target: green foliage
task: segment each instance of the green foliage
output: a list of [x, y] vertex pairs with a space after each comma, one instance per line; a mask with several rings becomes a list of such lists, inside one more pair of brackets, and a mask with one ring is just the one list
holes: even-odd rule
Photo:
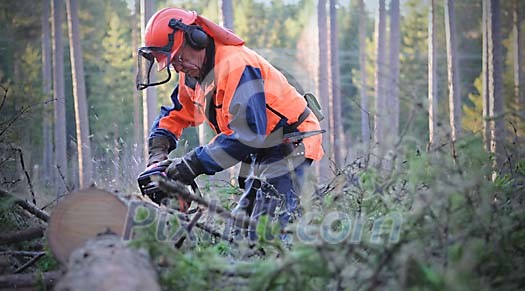
[[[235, 3], [234, 18], [235, 33], [241, 37], [246, 41], [247, 45], [253, 48], [294, 48], [296, 44], [304, 24], [305, 15], [301, 12], [307, 1], [302, 0], [293, 2], [278, 0], [271, 1], [271, 4], [252, 0], [242, 0]], [[255, 19], [259, 21], [252, 21]]]
[[37, 261], [36, 266], [38, 270], [42, 272], [46, 272], [54, 270], [56, 270], [60, 267], [59, 263], [50, 252], [51, 251], [47, 250], [45, 255]]
[[[497, 289], [515, 289], [523, 283], [524, 259], [523, 247], [525, 240], [523, 202], [524, 160], [515, 161], [512, 173], [497, 176], [493, 182], [486, 177], [491, 176], [490, 157], [483, 151], [481, 139], [476, 135], [457, 141], [455, 156], [444, 148], [431, 152], [414, 152], [410, 146], [400, 150], [393, 169], [389, 171], [361, 167], [359, 163], [350, 164], [328, 187], [323, 196], [303, 213], [311, 218], [307, 221], [299, 221], [285, 229], [293, 233], [294, 240], [291, 246], [278, 239], [279, 227], [266, 216], [261, 218], [257, 227], [258, 241], [250, 243], [241, 240], [238, 245], [203, 241], [201, 232], [196, 232], [198, 244], [176, 251], [168, 245], [150, 242], [146, 244], [155, 262], [163, 262], [159, 267], [163, 285], [166, 289], [185, 288], [196, 289], [223, 288], [229, 290], [310, 290], [348, 288], [353, 290], [374, 289], [400, 290]], [[304, 232], [316, 240], [304, 240]], [[335, 242], [337, 235], [346, 233], [345, 237]], [[522, 153], [517, 149], [510, 154], [518, 156]]]
[[[94, 137], [95, 153], [106, 155], [105, 148], [115, 148], [115, 140], [122, 139], [126, 142], [131, 142], [133, 135], [133, 115], [134, 77], [132, 73], [135, 65], [135, 61], [132, 56], [131, 39], [131, 18], [125, 4], [121, 1], [110, 1], [103, 6], [97, 5], [92, 5], [85, 8], [84, 13], [88, 13], [82, 27], [90, 31], [94, 34], [83, 39], [84, 52], [86, 52], [86, 60], [92, 60], [91, 67], [86, 69], [88, 91], [88, 98], [91, 105], [89, 109], [90, 123], [92, 127], [92, 131], [97, 133]], [[89, 40], [94, 36], [99, 38], [96, 40]]]
[[462, 120], [462, 124], [463, 128], [472, 132], [480, 132], [483, 128], [483, 109], [481, 91], [482, 93], [482, 82], [481, 78], [477, 78], [474, 84], [477, 92], [469, 94], [469, 100], [471, 105], [463, 105], [463, 109], [464, 115]]

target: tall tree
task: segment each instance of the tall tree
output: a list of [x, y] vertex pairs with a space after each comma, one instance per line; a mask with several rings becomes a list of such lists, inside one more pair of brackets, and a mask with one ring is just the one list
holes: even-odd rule
[[233, 5], [232, 0], [220, 0], [221, 12], [221, 22], [223, 26], [233, 31], [234, 30]]
[[494, 164], [495, 169], [501, 169], [505, 160], [503, 145], [505, 134], [505, 129], [503, 115], [503, 64], [502, 47], [500, 29], [500, 4], [499, 0], [488, 0], [487, 4], [488, 38], [488, 77], [490, 125], [491, 133], [491, 152], [495, 155]]
[[460, 89], [457, 45], [456, 34], [456, 26], [454, 1], [450, 0], [444, 0], [445, 8], [445, 20], [446, 34], [447, 54], [448, 76], [450, 122], [451, 132], [451, 138], [454, 142], [461, 134], [461, 96]]
[[[62, 34], [63, 10], [63, 4], [62, 0], [52, 0], [52, 34], [53, 74], [53, 85], [54, 107], [54, 140], [55, 144], [54, 151], [54, 160], [56, 177], [57, 195], [63, 194], [66, 188], [65, 183], [68, 177], [66, 135], [66, 114], [64, 80], [64, 56]], [[64, 176], [64, 182], [62, 179]]]
[[491, 150], [491, 138], [489, 117], [490, 115], [489, 89], [489, 67], [488, 63], [489, 59], [488, 45], [489, 41], [488, 30], [488, 0], [483, 0], [482, 3], [482, 71], [482, 90], [481, 94], [482, 98], [482, 115], [483, 117], [482, 122], [483, 140], [484, 148], [487, 152]]
[[386, 79], [385, 81], [386, 73], [386, 19], [385, 0], [379, 0], [379, 4], [378, 13], [376, 21], [375, 36], [376, 45], [375, 50], [376, 61], [375, 64], [376, 69], [375, 72], [375, 92], [376, 96], [375, 105], [375, 114], [374, 139], [379, 150], [379, 154], [382, 155], [385, 146], [384, 142], [386, 121], [385, 119], [386, 115], [386, 104], [385, 91]]
[[[142, 133], [143, 128], [142, 124], [141, 115], [141, 96], [139, 90], [134, 90], [133, 93], [134, 114], [133, 115], [133, 129], [134, 140], [133, 145], [134, 151], [133, 155], [137, 158], [139, 157], [143, 147], [144, 141], [144, 136]], [[140, 29], [139, 31], [141, 25], [139, 11], [140, 13], [140, 4], [139, 0], [134, 0], [134, 10], [131, 18], [132, 38], [132, 59], [137, 61], [137, 49], [139, 45], [140, 33]], [[138, 72], [138, 67], [134, 65], [134, 75], [136, 76]]]
[[[318, 19], [318, 35], [319, 57], [319, 62], [317, 78], [318, 78], [318, 87], [321, 104], [325, 110], [326, 116], [330, 117], [328, 94], [329, 96], [328, 74], [328, 40], [327, 31], [328, 33], [327, 25], [326, 4], [326, 0], [319, 0], [317, 9]], [[322, 180], [327, 178], [329, 168], [327, 159], [324, 159], [320, 165], [320, 174], [323, 175]], [[329, 137], [323, 136], [323, 144], [326, 151], [327, 149], [327, 157], [331, 157], [332, 147]], [[329, 127], [329, 118], [325, 118], [321, 123], [321, 127], [329, 130], [329, 136], [331, 130]]]
[[[151, 127], [157, 114], [157, 100], [156, 87], [149, 87], [143, 91], [143, 126], [144, 140], [147, 140], [148, 138]], [[145, 29], [147, 22], [154, 12], [156, 5], [155, 6], [156, 0], [141, 0], [141, 4], [140, 8], [141, 12], [141, 27], [142, 43], [144, 44]], [[147, 160], [148, 150], [147, 143], [145, 143], [144, 148], [144, 154], [145, 160]], [[151, 81], [153, 82], [155, 78], [154, 76], [151, 76]]]
[[[50, 17], [50, 8], [51, 4], [49, 0], [44, 0], [42, 3], [42, 49], [41, 58], [42, 56], [42, 89], [46, 99], [49, 99], [52, 95], [52, 73], [51, 50], [51, 31], [49, 19]], [[50, 173], [54, 173], [52, 163], [53, 156], [52, 129], [52, 119], [51, 110], [46, 102], [43, 109], [43, 120], [42, 124], [43, 142], [43, 164], [42, 175], [45, 182], [50, 182], [52, 178]]]
[[368, 144], [371, 138], [370, 131], [369, 116], [368, 101], [367, 86], [366, 55], [367, 55], [366, 48], [366, 22], [367, 16], [365, 8], [364, 0], [358, 0], [359, 18], [359, 53], [360, 75], [360, 86], [359, 93], [360, 91], [361, 127], [361, 135], [363, 143]]
[[439, 133], [437, 127], [437, 109], [438, 101], [437, 86], [438, 82], [437, 77], [437, 73], [436, 30], [436, 0], [431, 0], [429, 7], [428, 36], [428, 93], [429, 105], [428, 109], [429, 119], [429, 148], [436, 148], [439, 144]]
[[[519, 0], [513, 0], [514, 7], [513, 16], [513, 26], [514, 36], [513, 43], [514, 63], [514, 67], [515, 103], [518, 110], [518, 114], [522, 117], [520, 118], [525, 118], [525, 86], [525, 75], [523, 71], [523, 48], [521, 44], [522, 41], [521, 36], [521, 32], [522, 14], [520, 10]], [[520, 135], [523, 135], [523, 132], [520, 132]]]
[[329, 0], [330, 24], [330, 64], [332, 85], [333, 111], [332, 113], [333, 117], [333, 129], [332, 129], [334, 136], [333, 142], [334, 150], [334, 160], [338, 168], [343, 166], [344, 159], [345, 139], [342, 123], [341, 109], [342, 105], [341, 98], [341, 90], [339, 54], [339, 47], [337, 17], [336, 0]]
[[76, 125], [77, 148], [78, 162], [78, 167], [79, 187], [82, 188], [88, 187], [92, 181], [91, 147], [89, 138], [90, 134], [89, 127], [84, 73], [83, 56], [80, 38], [77, 0], [66, 0], [66, 4], [68, 21], [71, 67]]
[[389, 54], [389, 73], [387, 82], [389, 83], [388, 92], [385, 97], [387, 100], [388, 121], [386, 125], [388, 128], [387, 132], [388, 134], [389, 143], [398, 136], [399, 126], [399, 87], [398, 83], [400, 70], [399, 69], [400, 39], [400, 13], [399, 0], [391, 0], [390, 5], [390, 21]]

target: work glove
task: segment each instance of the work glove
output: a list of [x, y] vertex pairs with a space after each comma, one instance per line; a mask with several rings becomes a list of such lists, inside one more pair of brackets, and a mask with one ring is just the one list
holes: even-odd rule
[[155, 172], [159, 172], [164, 173], [166, 170], [169, 164], [170, 163], [162, 162], [157, 162], [147, 166], [147, 167], [144, 171], [139, 174], [138, 178], [140, 178], [148, 175]]
[[[199, 175], [205, 172], [203, 167], [201, 163], [197, 157], [194, 151], [192, 151], [182, 157], [173, 159], [167, 168], [166, 173], [169, 178], [180, 182], [189, 186], [195, 178]], [[165, 161], [160, 164], [166, 163]]]
[[149, 152], [148, 162], [147, 164], [149, 168], [152, 164], [156, 164], [167, 159], [169, 152], [175, 148], [172, 144], [169, 138], [164, 136], [160, 136], [156, 137], [150, 138], [148, 142], [149, 146]]

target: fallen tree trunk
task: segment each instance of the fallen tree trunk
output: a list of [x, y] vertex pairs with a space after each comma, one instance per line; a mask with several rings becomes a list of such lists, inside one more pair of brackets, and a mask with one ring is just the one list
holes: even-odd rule
[[128, 216], [128, 206], [120, 199], [111, 193], [93, 187], [71, 194], [59, 202], [51, 215], [47, 233], [48, 243], [54, 255], [61, 263], [67, 267], [67, 272], [56, 285], [55, 290], [149, 290], [160, 290], [157, 280], [157, 274], [149, 260], [148, 254], [128, 247], [122, 236]]
[[8, 244], [26, 241], [42, 237], [44, 234], [44, 228], [40, 226], [35, 226], [37, 227], [32, 227], [18, 231], [10, 232], [2, 234], [0, 234], [0, 245]]
[[[44, 286], [48, 288], [53, 286], [61, 275], [63, 273], [60, 271], [51, 271], [53, 272], [37, 273], [13, 274], [0, 276], [0, 289], [7, 288], [14, 288], [12, 289], [35, 287], [39, 286], [42, 287]], [[44, 290], [47, 288], [41, 288]]]
[[70, 255], [67, 266], [68, 271], [60, 280], [55, 288], [56, 291], [77, 290], [84, 290], [88, 291], [97, 290], [122, 290], [131, 291], [135, 290], [139, 291], [146, 290], [160, 290], [157, 280], [156, 272], [150, 262], [147, 254], [127, 247], [119, 236], [111, 235], [102, 235], [90, 240], [82, 247], [77, 249]]

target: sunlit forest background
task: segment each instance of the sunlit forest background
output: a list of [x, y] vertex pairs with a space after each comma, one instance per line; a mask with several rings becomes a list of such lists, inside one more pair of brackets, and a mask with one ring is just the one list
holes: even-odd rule
[[[327, 117], [323, 122], [325, 157], [313, 170], [306, 206], [320, 211], [339, 210], [353, 219], [355, 213], [380, 217], [396, 212], [405, 216], [398, 241], [382, 244], [350, 241], [318, 242], [315, 247], [303, 246], [272, 261], [251, 261], [231, 267], [251, 270], [262, 290], [292, 286], [309, 289], [326, 288], [341, 290], [386, 288], [390, 290], [414, 287], [434, 290], [453, 289], [518, 289], [525, 286], [524, 253], [525, 238], [523, 205], [525, 166], [523, 147], [525, 95], [524, 74], [525, 0], [462, 0], [380, 0], [314, 1], [310, 0], [168, 1], [109, 0], [57, 1], [9, 0], [0, 3], [0, 187], [41, 207], [58, 197], [93, 183], [102, 188], [137, 194], [136, 177], [145, 166], [145, 143], [147, 132], [160, 106], [171, 105], [169, 97], [176, 81], [142, 92], [135, 91], [136, 51], [142, 42], [141, 31], [150, 14], [166, 6], [187, 8], [233, 30], [252, 48], [279, 68], [300, 91], [316, 93]], [[162, 274], [164, 286], [208, 288], [223, 275], [209, 270], [206, 256], [217, 255], [217, 260], [231, 266], [231, 252], [225, 245], [198, 248], [193, 255], [199, 261], [190, 267], [188, 254], [176, 253], [179, 269]], [[225, 205], [235, 200], [234, 171], [203, 179], [205, 184], [218, 188]], [[179, 145], [187, 149], [207, 143], [212, 136], [206, 126], [186, 129]], [[194, 279], [176, 282], [172, 276], [187, 276], [197, 269]], [[164, 253], [144, 239], [154, 257]], [[232, 286], [247, 286], [243, 280], [244, 272]], [[324, 261], [322, 270], [312, 267]]]
[[[246, 41], [246, 45], [256, 50], [298, 83], [302, 90], [313, 92], [322, 98], [325, 112], [331, 121], [324, 126], [332, 128], [334, 118], [338, 124], [332, 132], [340, 131], [335, 149], [333, 135], [326, 135], [331, 140], [325, 146], [329, 159], [340, 167], [363, 153], [363, 146], [374, 142], [376, 94], [396, 93], [398, 110], [390, 123], [396, 123], [395, 137], [402, 133], [410, 138], [404, 143], [413, 143], [424, 151], [429, 141], [429, 85], [428, 71], [429, 1], [401, 1], [397, 37], [394, 41], [388, 37], [392, 22], [386, 18], [388, 5], [383, 2], [384, 25], [381, 43], [383, 47], [381, 85], [377, 87], [377, 35], [375, 23], [379, 16], [379, 1], [364, 1], [364, 13], [360, 12], [359, 1], [335, 1], [333, 11], [328, 6], [325, 15], [325, 62], [320, 67], [318, 14], [316, 1], [234, 1], [232, 29]], [[70, 188], [79, 187], [77, 129], [72, 71], [70, 44], [65, 5], [61, 10], [61, 55], [63, 78], [63, 90], [54, 91], [52, 47], [51, 14], [47, 11], [48, 19], [43, 19], [43, 4], [30, 1], [3, 1], [1, 21], [5, 31], [1, 38], [0, 80], [5, 92], [2, 114], [3, 123], [16, 119], [2, 134], [2, 142], [20, 148], [23, 152], [26, 166], [40, 187], [65, 181], [55, 181], [63, 177]], [[134, 86], [136, 61], [135, 52], [140, 43], [141, 24], [140, 3], [131, 1], [78, 1], [78, 36], [82, 55], [86, 113], [88, 121], [90, 156], [93, 171], [89, 180], [101, 183], [113, 180], [120, 183], [129, 176], [134, 176], [144, 165], [144, 128], [148, 128], [161, 105], [170, 105], [169, 95], [175, 82], [152, 90], [149, 120], [144, 121], [142, 92], [136, 92]], [[481, 135], [483, 127], [482, 86], [482, 2], [465, 0], [455, 3], [455, 41], [457, 65], [454, 72], [459, 80], [455, 86], [462, 114], [458, 122], [464, 135]], [[448, 79], [447, 74], [447, 45], [443, 1], [435, 1], [435, 96], [437, 103], [435, 120], [443, 137], [450, 136]], [[501, 72], [503, 88], [501, 98], [507, 112], [515, 112], [518, 100], [515, 96], [514, 38], [513, 21], [514, 1], [501, 1], [499, 26], [502, 46], [500, 56], [504, 62]], [[152, 11], [171, 5], [191, 9], [221, 24], [222, 13], [219, 1], [146, 1]], [[65, 106], [64, 127], [65, 161], [57, 162], [54, 130], [56, 121], [55, 103]], [[185, 136], [192, 147], [199, 143], [197, 131], [190, 131]], [[364, 42], [360, 48], [359, 27], [360, 15], [364, 24]], [[17, 176], [18, 171], [6, 171], [6, 181]], [[337, 40], [336, 59], [331, 56], [333, 41]], [[394, 57], [390, 46], [398, 42], [397, 53]], [[330, 37], [335, 19], [337, 38]], [[504, 123], [511, 130], [520, 124]], [[367, 58], [360, 64], [360, 51]], [[47, 25], [47, 35], [43, 34], [43, 24]], [[48, 46], [43, 55], [43, 43]], [[364, 75], [366, 83], [360, 83]], [[361, 94], [369, 97], [363, 100]]]

